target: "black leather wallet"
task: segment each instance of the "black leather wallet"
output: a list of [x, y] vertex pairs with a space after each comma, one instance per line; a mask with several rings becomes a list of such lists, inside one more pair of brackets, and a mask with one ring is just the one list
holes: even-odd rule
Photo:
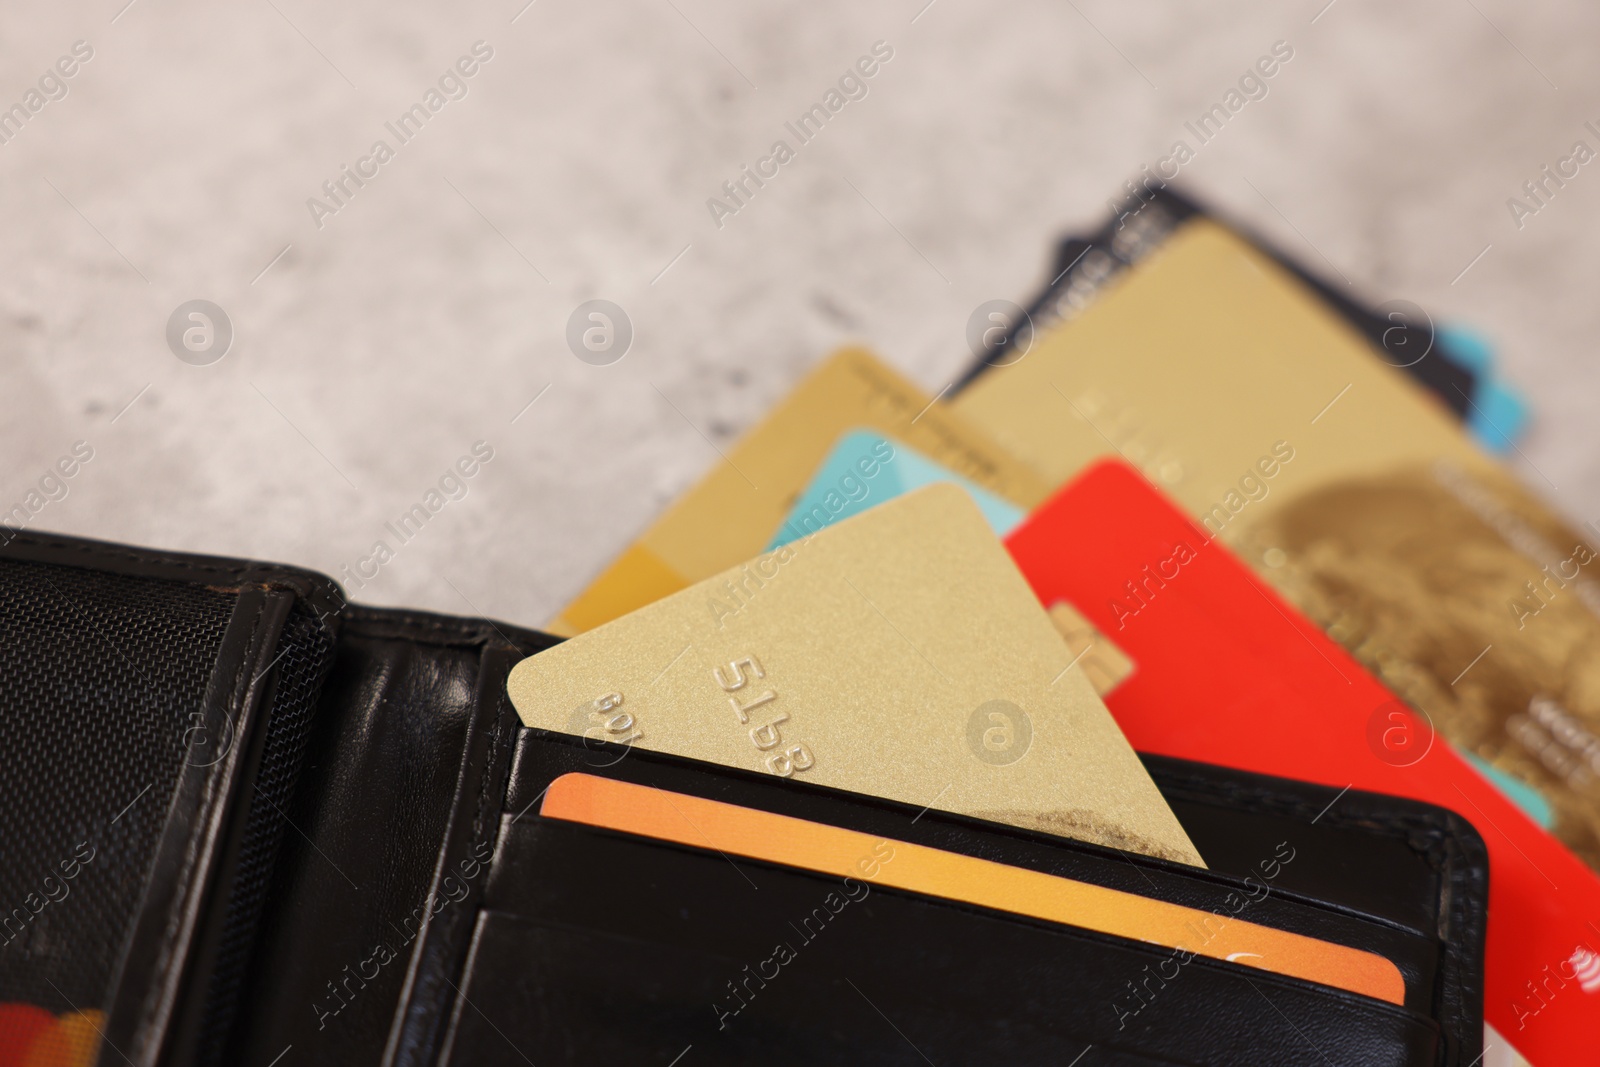
[[[510, 667], [558, 639], [503, 623], [350, 605], [329, 578], [282, 566], [185, 555], [0, 530], [0, 679], [6, 690], [0, 808], [6, 818], [0, 889], [0, 1055], [52, 1016], [88, 1018], [104, 1064], [585, 1064], [866, 1063], [1474, 1065], [1482, 1050], [1481, 982], [1488, 865], [1481, 840], [1463, 819], [1436, 806], [1151, 757], [1146, 765], [1210, 867], [1209, 871], [880, 799], [522, 728], [505, 694]], [[542, 817], [539, 797], [554, 778], [571, 770], [623, 779], [1026, 867], [1377, 952], [1394, 962], [1406, 980], [1403, 1006], [1199, 955], [1178, 964], [1169, 949], [885, 887], [857, 885], [846, 906], [808, 922], [836, 878]], [[769, 976], [775, 941], [790, 943], [793, 959]]]

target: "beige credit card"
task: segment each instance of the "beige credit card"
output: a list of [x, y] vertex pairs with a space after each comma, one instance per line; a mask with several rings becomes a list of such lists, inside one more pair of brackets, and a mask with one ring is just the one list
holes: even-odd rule
[[821, 364], [777, 407], [546, 627], [563, 636], [581, 633], [755, 556], [768, 543], [835, 442], [847, 431], [864, 427], [892, 436], [979, 485], [1025, 508], [1042, 500], [1048, 487], [1030, 468], [1009, 456], [983, 431], [971, 426], [863, 349], [841, 349]]
[[952, 484], [924, 488], [764, 555], [522, 661], [510, 673], [508, 692], [524, 724], [964, 814], [1197, 865], [1203, 862], [1052, 623], [968, 494]]
[[1019, 362], [987, 372], [951, 402], [955, 410], [983, 427], [1054, 485], [1098, 455], [1120, 453], [1186, 507], [1207, 531], [1232, 547], [1430, 720], [1439, 733], [1486, 766], [1509, 796], [1600, 870], [1600, 591], [1593, 551], [1583, 536], [1473, 445], [1453, 418], [1399, 370], [1372, 358], [1371, 345], [1289, 273], [1223, 227], [1197, 218], [1185, 224], [1076, 317], [1048, 332]]

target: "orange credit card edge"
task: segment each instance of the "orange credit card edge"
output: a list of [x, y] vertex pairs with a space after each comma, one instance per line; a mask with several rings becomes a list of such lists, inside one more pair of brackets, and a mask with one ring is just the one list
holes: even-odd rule
[[544, 816], [901, 889], [1057, 923], [1273, 972], [1403, 1005], [1405, 982], [1396, 964], [1381, 955], [1221, 915], [1045, 873], [732, 804], [571, 771], [552, 782], [540, 808]]

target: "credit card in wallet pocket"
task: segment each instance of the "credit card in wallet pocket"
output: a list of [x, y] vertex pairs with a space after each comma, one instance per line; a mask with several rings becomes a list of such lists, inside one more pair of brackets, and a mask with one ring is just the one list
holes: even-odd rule
[[793, 817], [574, 771], [554, 780], [543, 797], [541, 815], [741, 857], [776, 863], [1072, 926], [1175, 950], [1181, 953], [1241, 964], [1403, 1005], [1406, 993], [1400, 968], [1381, 955], [1233, 918], [1041, 872]]
[[951, 484], [922, 488], [521, 661], [507, 678], [508, 693], [525, 726], [600, 739], [1038, 830], [1198, 866], [1205, 863], [1068, 652], [1062, 639], [969, 496]]

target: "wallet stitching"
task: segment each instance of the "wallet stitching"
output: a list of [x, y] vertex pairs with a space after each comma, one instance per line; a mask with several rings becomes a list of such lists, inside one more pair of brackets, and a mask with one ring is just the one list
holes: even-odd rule
[[7, 543], [23, 543], [56, 551], [77, 553], [95, 558], [146, 564], [154, 562], [178, 569], [195, 571], [201, 573], [234, 577], [243, 573], [249, 567], [226, 567], [214, 564], [206, 564], [178, 558], [154, 551], [135, 552], [124, 549], [109, 548], [102, 545], [60, 541], [18, 530]]
[[[92, 542], [84, 543], [16, 530], [0, 547], [17, 543], [57, 553], [72, 553], [87, 557], [86, 562], [63, 559], [15, 559], [0, 555], [4, 562], [64, 567], [89, 566], [97, 561], [102, 571], [142, 580], [183, 582], [182, 576], [131, 574], [117, 568], [113, 561], [189, 572], [214, 579], [222, 578], [236, 584], [258, 584], [264, 588], [286, 587], [301, 599], [312, 600], [324, 583], [343, 600], [343, 593], [334, 580], [321, 573], [287, 565], [235, 559], [226, 563], [209, 563], [173, 556], [157, 550], [123, 548]], [[197, 577], [191, 581], [202, 582], [203, 578]]]
[[[1451, 914], [1457, 930], [1473, 931], [1480, 939], [1487, 936], [1487, 893], [1482, 891], [1484, 879], [1479, 876], [1480, 871], [1486, 871], [1487, 847], [1463, 835], [1451, 835], [1466, 862], [1450, 865], [1458, 869], [1451, 881], [1452, 891]], [[1481, 959], [1469, 951], [1469, 945], [1447, 939], [1444, 959], [1448, 968], [1442, 998], [1448, 1002], [1453, 985], [1458, 1008], [1483, 1003], [1485, 982]], [[1459, 1028], [1452, 1028], [1456, 1037], [1460, 1037]]]
[[399, 609], [377, 609], [352, 604], [351, 623], [362, 626], [362, 632], [372, 636], [413, 636], [417, 630], [431, 634], [436, 643], [446, 643], [438, 640], [440, 635], [468, 644], [486, 644], [499, 639], [519, 654], [529, 654], [523, 646], [529, 642], [515, 640], [503, 633], [500, 626], [486, 618], [444, 617], [421, 614]]
[[496, 759], [504, 739], [505, 705], [504, 686], [499, 686], [500, 694], [496, 701], [489, 747], [479, 787], [476, 809], [472, 825], [472, 840], [475, 856], [477, 845], [487, 839], [486, 829], [490, 821], [486, 816], [490, 803], [490, 784], [496, 768]]
[[[121, 576], [143, 580], [202, 583], [208, 578], [213, 581], [223, 579], [235, 585], [256, 585], [268, 589], [286, 588], [302, 600], [314, 603], [320, 594], [333, 593], [341, 603], [346, 599], [336, 580], [322, 573], [293, 565], [239, 559], [210, 562], [172, 555], [160, 550], [125, 547], [1, 527], [12, 531], [12, 536], [0, 543], [0, 561], [19, 564], [92, 568]], [[45, 558], [41, 559], [13, 558], [4, 554], [4, 548], [13, 544], [42, 549], [53, 554], [73, 554], [88, 558], [83, 560]], [[118, 563], [193, 573], [195, 577], [187, 579], [179, 575], [130, 573], [118, 567]]]
[[[507, 714], [511, 707], [505, 684], [496, 685], [496, 695], [490, 744], [478, 792], [478, 801], [472, 827], [472, 842], [475, 856], [477, 845], [488, 841], [498, 826], [498, 820], [488, 818], [492, 803], [490, 786], [497, 767], [498, 754], [508, 735], [506, 727], [513, 716]], [[504, 813], [503, 795], [500, 804], [500, 812]], [[486, 655], [493, 650], [485, 649]]]
[[[70, 541], [15, 529], [6, 544], [16, 543], [85, 557], [89, 560], [116, 561], [145, 565], [156, 564], [196, 574], [239, 581], [256, 576], [268, 580], [274, 577], [291, 584], [310, 578], [320, 579], [337, 588], [337, 583], [325, 575], [279, 565], [240, 560], [231, 566], [175, 557], [156, 550], [133, 550], [91, 542]], [[465, 642], [482, 642], [499, 633], [499, 626], [489, 620], [425, 615], [401, 609], [366, 609], [345, 600], [353, 615], [369, 623], [392, 623], [400, 628], [452, 635]], [[47, 565], [71, 566], [71, 562], [12, 560]], [[521, 653], [525, 644], [499, 634]], [[297, 594], [304, 596], [304, 591], [296, 588]]]
[[395, 631], [427, 631], [437, 635], [449, 635], [464, 641], [484, 641], [489, 637], [480, 624], [476, 626], [466, 625], [455, 625], [404, 612], [386, 613], [382, 616], [367, 616], [360, 621], [370, 624], [376, 624], [376, 629], [388, 628]]
[[[1483, 851], [1480, 844], [1467, 845], [1471, 838], [1461, 833], [1455, 824], [1461, 818], [1451, 812], [1426, 810], [1411, 812], [1390, 810], [1340, 811], [1324, 807], [1316, 817], [1330, 826], [1381, 832], [1386, 837], [1404, 842], [1413, 852], [1426, 853], [1411, 842], [1419, 831], [1425, 834], [1431, 846], [1452, 842], [1460, 849], [1463, 857]], [[1294, 816], [1306, 816], [1315, 810], [1314, 804], [1258, 786], [1241, 786], [1234, 783], [1214, 782], [1200, 777], [1166, 772], [1159, 775], [1164, 782], [1188, 790], [1205, 799], [1254, 803], [1263, 809]], [[1452, 881], [1458, 881], [1463, 874], [1473, 876], [1472, 865], [1447, 862], [1437, 865], [1447, 870]]]
[[[292, 577], [310, 573], [247, 560], [238, 560], [233, 567], [218, 563], [199, 563], [148, 549], [140, 550], [116, 549], [92, 542], [88, 544], [72, 541], [57, 541], [53, 538], [19, 531], [5, 544], [27, 544], [54, 552], [76, 552], [100, 560], [117, 560], [144, 565], [152, 563], [184, 571], [238, 578], [259, 568], [268, 573], [277, 570], [287, 582]], [[70, 566], [68, 562], [57, 566]]]
[[1352, 813], [1346, 810], [1337, 810], [1337, 804], [1319, 809], [1313, 803], [1260, 786], [1246, 786], [1228, 782], [1216, 782], [1198, 776], [1175, 773], [1163, 769], [1157, 774], [1161, 780], [1209, 799], [1249, 801], [1271, 810], [1292, 815], [1320, 814], [1318, 821], [1326, 821], [1330, 825], [1348, 827], [1374, 822], [1390, 837], [1407, 838], [1417, 829], [1425, 830], [1436, 839], [1450, 838], [1459, 842], [1462, 836], [1451, 824], [1455, 817], [1446, 813], [1427, 810], [1413, 812], [1385, 811]]

